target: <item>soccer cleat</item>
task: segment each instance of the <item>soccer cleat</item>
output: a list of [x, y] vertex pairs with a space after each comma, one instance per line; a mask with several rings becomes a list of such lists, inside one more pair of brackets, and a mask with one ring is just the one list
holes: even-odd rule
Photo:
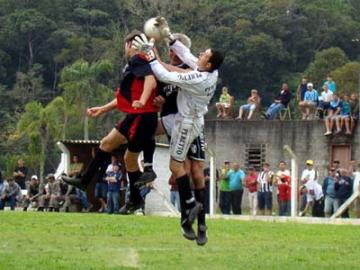
[[187, 239], [192, 241], [196, 239], [196, 235], [193, 229], [191, 223], [190, 225], [187, 219], [186, 219], [182, 221], [181, 228], [183, 236]]
[[87, 185], [83, 184], [81, 178], [82, 177], [77, 176], [71, 177], [63, 175], [62, 177], [61, 175], [62, 180], [66, 183], [80, 189], [81, 190], [86, 191]]
[[121, 207], [118, 213], [118, 214], [123, 215], [129, 215], [134, 214], [137, 210], [142, 209], [143, 209], [144, 205], [144, 202], [143, 202], [136, 204], [135, 204], [131, 202], [127, 202], [123, 207]]
[[145, 168], [144, 172], [142, 174], [136, 182], [134, 183], [135, 187], [139, 187], [146, 184], [154, 181], [157, 177], [156, 173], [154, 172], [152, 168], [147, 169]]
[[207, 235], [207, 226], [202, 224], [200, 225], [198, 225], [198, 234], [196, 239], [197, 245], [199, 245], [201, 246], [206, 244], [208, 240]]

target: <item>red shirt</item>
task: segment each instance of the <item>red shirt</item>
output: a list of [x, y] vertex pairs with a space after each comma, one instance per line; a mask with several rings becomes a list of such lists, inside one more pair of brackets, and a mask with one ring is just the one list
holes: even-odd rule
[[279, 184], [278, 185], [279, 196], [279, 200], [283, 202], [286, 201], [290, 201], [291, 199], [291, 188], [289, 182], [286, 181], [286, 182]]
[[257, 174], [253, 174], [255, 175], [248, 175], [245, 180], [245, 187], [248, 188], [249, 192], [251, 192], [252, 193], [257, 191]]

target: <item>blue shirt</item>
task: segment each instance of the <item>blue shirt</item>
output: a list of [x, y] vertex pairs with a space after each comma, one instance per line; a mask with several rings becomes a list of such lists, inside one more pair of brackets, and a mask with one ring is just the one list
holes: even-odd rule
[[310, 101], [317, 102], [318, 100], [318, 92], [314, 89], [311, 91], [306, 91], [304, 97], [304, 101]]
[[330, 103], [330, 108], [334, 111], [338, 110], [337, 109], [342, 107], [342, 103], [340, 99], [336, 100], [332, 100]]
[[229, 180], [229, 185], [230, 191], [241, 190], [243, 189], [243, 185], [242, 182], [245, 177], [245, 173], [241, 170], [236, 171], [232, 170], [230, 170], [227, 174], [227, 176]]
[[351, 112], [351, 110], [350, 103], [346, 101], [342, 101], [341, 114], [341, 115], [346, 116], [350, 116]]
[[324, 85], [325, 84], [327, 85], [329, 90], [334, 93], [335, 91], [336, 93], [336, 83], [333, 81], [325, 81]]
[[116, 181], [117, 182], [108, 183], [108, 191], [115, 192], [115, 191], [119, 191], [121, 187], [121, 183], [120, 183], [122, 175], [122, 173], [120, 171], [116, 173], [111, 171], [112, 172], [108, 172], [107, 175], [109, 177], [115, 177]]
[[335, 187], [335, 180], [331, 177], [327, 177], [327, 187], [326, 185], [325, 189], [326, 187], [325, 194], [328, 196], [332, 198], [335, 198], [336, 194]]

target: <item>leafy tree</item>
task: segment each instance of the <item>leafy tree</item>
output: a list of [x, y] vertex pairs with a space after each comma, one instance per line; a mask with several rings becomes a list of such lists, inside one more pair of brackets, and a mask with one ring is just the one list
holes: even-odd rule
[[349, 94], [360, 91], [360, 62], [350, 62], [339, 68], [331, 72], [337, 84], [337, 88], [338, 88], [340, 94]]

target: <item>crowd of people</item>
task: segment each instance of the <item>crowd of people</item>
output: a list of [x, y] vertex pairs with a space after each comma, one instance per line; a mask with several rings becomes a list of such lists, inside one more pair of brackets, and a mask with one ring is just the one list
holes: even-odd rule
[[[332, 74], [328, 74], [326, 79], [321, 87], [321, 92], [316, 90], [313, 83], [309, 81], [304, 75], [296, 91], [297, 104], [300, 111], [302, 120], [324, 119], [325, 128], [326, 130], [324, 135], [338, 134], [344, 131], [346, 135], [351, 135], [359, 118], [359, 104], [358, 95], [354, 92], [349, 95], [345, 94], [340, 97], [337, 92], [336, 84], [331, 75]], [[287, 109], [292, 99], [288, 84], [283, 83], [281, 87], [280, 91], [271, 104], [262, 114], [262, 118], [269, 120], [276, 119], [282, 110]], [[261, 98], [258, 90], [252, 89], [246, 104], [241, 104], [239, 108], [239, 112], [236, 118], [242, 120], [244, 119], [249, 120], [253, 118], [256, 111], [260, 111], [261, 102]], [[215, 104], [218, 112], [217, 118], [232, 118], [232, 114], [234, 99], [230, 94], [227, 87], [223, 87], [219, 101]]]
[[[240, 165], [236, 162], [225, 161], [223, 166], [219, 171], [219, 207], [222, 214], [232, 214], [237, 215], [242, 214], [242, 203], [244, 190], [246, 189], [249, 202], [249, 215], [276, 215], [276, 207], [280, 216], [290, 216], [291, 212], [291, 173], [284, 161], [279, 162], [277, 171], [271, 171], [269, 163], [264, 163], [261, 170], [258, 173], [255, 168], [251, 167], [246, 170], [242, 170]], [[356, 168], [354, 160], [349, 168], [341, 168], [339, 161], [335, 161], [328, 167], [328, 173], [324, 179], [320, 179], [319, 174], [315, 168], [313, 160], [306, 160], [306, 167], [302, 172], [299, 181], [298, 193], [299, 211], [299, 216], [329, 217], [337, 211], [338, 209], [354, 192], [359, 191], [360, 175], [360, 162]], [[358, 197], [353, 204], [356, 216], [360, 219], [360, 200]], [[341, 217], [349, 217], [349, 207], [341, 215]], [[273, 200], [277, 200], [275, 204]]]

